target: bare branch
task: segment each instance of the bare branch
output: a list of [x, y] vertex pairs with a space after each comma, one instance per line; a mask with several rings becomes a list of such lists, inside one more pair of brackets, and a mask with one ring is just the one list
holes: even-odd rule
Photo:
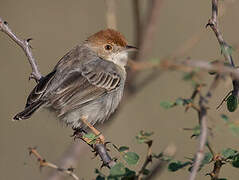
[[205, 102], [204, 96], [203, 98], [201, 95], [199, 104], [200, 106], [200, 111], [198, 113], [200, 125], [200, 131], [199, 142], [199, 146], [198, 150], [196, 154], [195, 160], [192, 171], [190, 174], [189, 180], [194, 180], [196, 177], [196, 175], [203, 159], [204, 157], [204, 150], [207, 140], [207, 119], [206, 117], [207, 113], [207, 109], [204, 104]]
[[115, 0], [105, 0], [106, 8], [106, 23], [108, 28], [117, 29], [117, 25], [116, 12], [116, 7]]
[[230, 64], [234, 67], [235, 66], [231, 55], [229, 52], [230, 52], [230, 46], [225, 42], [221, 33], [219, 29], [218, 16], [218, 0], [212, 0], [212, 16], [209, 20], [207, 25], [205, 26], [210, 26], [212, 30], [213, 30], [220, 45], [220, 47], [224, 56], [226, 60], [228, 60]]
[[30, 156], [32, 154], [36, 157], [38, 162], [39, 162], [40, 166], [40, 168], [45, 167], [49, 167], [55, 169], [59, 172], [62, 172], [67, 174], [74, 178], [75, 180], [79, 180], [79, 177], [75, 174], [73, 172], [74, 169], [72, 168], [66, 168], [68, 169], [61, 168], [56, 165], [52, 163], [48, 162], [43, 158], [41, 156], [37, 151], [36, 148], [31, 148], [30, 146], [29, 151]]
[[159, 15], [162, 2], [162, 0], [151, 0], [150, 2], [151, 4], [149, 9], [148, 12], [147, 24], [144, 27], [143, 32], [141, 35], [142, 39], [140, 41], [141, 43], [139, 48], [140, 50], [138, 54], [137, 55], [136, 60], [140, 61], [146, 59], [148, 55], [152, 48], [153, 42], [152, 44], [153, 40], [156, 30], [156, 26], [158, 22]]
[[6, 34], [14, 41], [20, 46], [26, 55], [31, 66], [32, 70], [32, 72], [29, 78], [32, 79], [34, 79], [37, 83], [42, 77], [42, 76], [39, 70], [36, 62], [32, 54], [31, 47], [29, 44], [29, 41], [32, 39], [23, 40], [17, 37], [15, 33], [13, 33], [13, 32], [8, 25], [9, 24], [0, 17], [0, 31], [4, 32]]
[[[82, 156], [82, 152], [83, 154], [88, 148], [86, 144], [82, 141], [76, 141], [70, 145], [61, 157], [59, 161], [59, 166], [63, 168], [72, 167], [76, 167]], [[65, 179], [64, 174], [57, 171], [53, 170], [46, 179], [49, 180], [61, 180]]]

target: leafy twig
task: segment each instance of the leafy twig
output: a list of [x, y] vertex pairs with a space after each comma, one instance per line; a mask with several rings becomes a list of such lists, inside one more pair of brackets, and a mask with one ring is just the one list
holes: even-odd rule
[[[145, 179], [145, 180], [149, 180], [153, 179], [157, 174], [157, 176], [161, 174], [161, 173], [168, 163], [170, 159], [164, 159], [160, 158], [156, 164], [151, 170], [151, 172]], [[174, 145], [170, 145], [164, 150], [163, 155], [164, 156], [169, 157], [173, 157], [175, 155], [176, 151], [176, 147]]]
[[147, 155], [142, 167], [141, 168], [138, 174], [138, 180], [141, 180], [142, 178], [142, 176], [148, 165], [148, 164], [152, 162], [152, 145], [153, 141], [151, 140], [145, 143], [149, 146], [148, 147]]

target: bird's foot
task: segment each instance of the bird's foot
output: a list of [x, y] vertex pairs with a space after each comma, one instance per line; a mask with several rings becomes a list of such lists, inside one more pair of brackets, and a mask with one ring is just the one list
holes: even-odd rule
[[105, 137], [100, 133], [102, 132], [98, 131], [95, 127], [94, 129], [94, 126], [90, 124], [87, 120], [87, 117], [83, 116], [81, 119], [84, 124], [91, 129], [91, 130], [95, 135], [97, 137], [96, 142], [97, 143], [105, 144]]
[[81, 128], [72, 128], [74, 132], [72, 132], [74, 133], [70, 136], [74, 138], [74, 140], [78, 139], [82, 139], [84, 134], [85, 133], [87, 133]]

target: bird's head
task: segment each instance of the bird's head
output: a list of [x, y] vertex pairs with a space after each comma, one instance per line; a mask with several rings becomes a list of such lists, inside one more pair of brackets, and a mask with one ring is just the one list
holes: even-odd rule
[[107, 30], [102, 30], [89, 37], [86, 41], [86, 42], [92, 50], [96, 52], [99, 57], [112, 62], [122, 67], [126, 65], [128, 57], [128, 52], [131, 51], [137, 50], [138, 49], [132, 46], [129, 46], [124, 36], [119, 32], [115, 30], [111, 29], [105, 29]]

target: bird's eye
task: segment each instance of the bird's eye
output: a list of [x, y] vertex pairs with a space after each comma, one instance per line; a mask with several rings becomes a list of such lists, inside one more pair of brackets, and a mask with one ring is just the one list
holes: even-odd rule
[[109, 51], [112, 50], [112, 46], [108, 44], [106, 45], [105, 46], [105, 50]]

